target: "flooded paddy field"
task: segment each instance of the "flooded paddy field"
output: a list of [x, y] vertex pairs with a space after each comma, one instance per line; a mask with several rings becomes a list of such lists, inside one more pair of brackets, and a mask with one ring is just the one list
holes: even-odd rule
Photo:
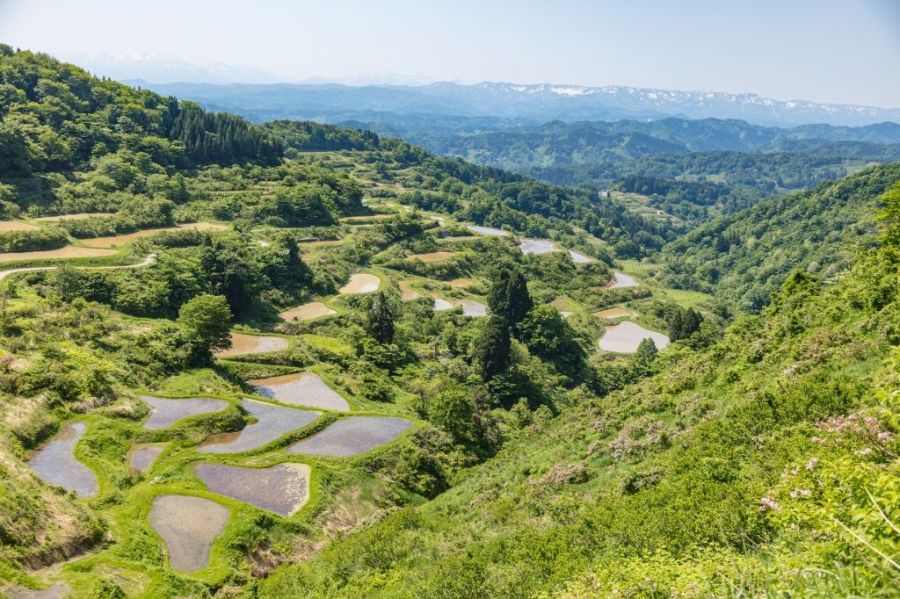
[[557, 251], [557, 247], [553, 241], [543, 239], [525, 238], [521, 238], [519, 248], [522, 253], [528, 255], [538, 255]]
[[241, 406], [258, 421], [248, 424], [240, 431], [214, 436], [209, 442], [197, 450], [206, 453], [235, 453], [257, 449], [277, 439], [282, 436], [307, 425], [320, 416], [319, 412], [286, 408], [248, 399], [244, 399]]
[[433, 300], [432, 308], [434, 312], [442, 311], [451, 310], [455, 307], [451, 302], [445, 299], [436, 297]]
[[87, 425], [84, 421], [65, 424], [60, 431], [47, 443], [43, 447], [36, 451], [28, 461], [30, 465], [41, 479], [50, 484], [58, 485], [82, 498], [92, 497], [98, 493], [98, 481], [96, 475], [85, 465], [74, 457], [74, 448], [87, 429]]
[[139, 398], [149, 405], [151, 411], [150, 416], [144, 424], [144, 429], [155, 430], [166, 428], [182, 419], [203, 414], [218, 412], [228, 407], [229, 403], [223, 400], [207, 398], [192, 398], [172, 399], [149, 396], [143, 396]]
[[160, 495], [154, 499], [149, 515], [150, 523], [155, 532], [163, 539], [168, 549], [169, 561], [173, 569], [184, 572], [194, 572], [208, 566], [211, 547], [223, 530], [230, 516], [230, 510], [223, 505], [207, 499], [185, 495]]
[[153, 444], [146, 444], [144, 445], [138, 445], [133, 448], [129, 455], [129, 463], [130, 467], [138, 472], [143, 473], [150, 469], [150, 468], [165, 448], [165, 445]]
[[380, 279], [374, 275], [366, 273], [357, 273], [351, 275], [349, 282], [339, 290], [339, 294], [362, 294], [375, 292], [380, 288]]
[[386, 417], [351, 416], [337, 421], [318, 433], [291, 446], [288, 450], [291, 453], [347, 457], [361, 454], [397, 438], [404, 432], [413, 426], [412, 422], [402, 418]]
[[445, 251], [430, 252], [432, 253], [410, 255], [404, 259], [407, 261], [419, 260], [423, 262], [430, 263], [440, 262], [448, 260], [454, 256], [455, 252]]
[[612, 280], [608, 286], [609, 289], [626, 288], [637, 287], [638, 285], [637, 280], [631, 276], [618, 271], [614, 271]]
[[462, 309], [464, 316], [473, 317], [480, 317], [487, 316], [487, 306], [477, 301], [463, 299], [458, 302]]
[[304, 321], [312, 320], [322, 317], [337, 314], [337, 312], [321, 302], [316, 301], [301, 305], [280, 313], [281, 318], [288, 322], [292, 322], [297, 320]]
[[306, 503], [309, 495], [310, 466], [303, 464], [286, 463], [266, 468], [249, 468], [219, 464], [201, 463], [195, 466], [195, 472], [210, 491], [283, 516], [289, 516]]
[[287, 404], [346, 412], [350, 410], [350, 406], [344, 398], [330, 387], [317, 374], [310, 372], [296, 373], [262, 379], [251, 380], [247, 383], [254, 387], [256, 391], [262, 395]]
[[503, 230], [490, 227], [475, 225], [467, 225], [466, 228], [471, 231], [478, 234], [488, 236], [499, 237], [503, 237], [511, 235], [509, 232]]
[[648, 338], [652, 339], [657, 348], [661, 350], [668, 346], [670, 342], [669, 336], [646, 329], [637, 324], [630, 321], [624, 321], [618, 324], [608, 327], [598, 343], [599, 347], [606, 351], [621, 353], [634, 353], [643, 339]]
[[231, 335], [232, 347], [215, 353], [215, 357], [225, 358], [252, 354], [267, 353], [272, 353], [284, 350], [288, 348], [288, 341], [284, 338], [273, 336], [251, 335], [233, 332]]
[[578, 264], [592, 263], [594, 259], [586, 255], [575, 250], [568, 249], [568, 253], [573, 263]]

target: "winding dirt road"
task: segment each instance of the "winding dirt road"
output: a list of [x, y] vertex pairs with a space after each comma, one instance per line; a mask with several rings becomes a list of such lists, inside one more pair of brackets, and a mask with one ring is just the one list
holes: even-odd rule
[[[149, 266], [155, 263], [157, 258], [157, 253], [150, 253], [142, 262], [131, 265], [105, 266], [75, 266], [74, 268], [90, 270], [106, 270], [129, 269], [141, 268]], [[12, 275], [20, 273], [46, 271], [58, 269], [62, 265], [54, 265], [50, 266], [41, 266], [16, 268], [3, 271], [0, 271], [0, 281], [1, 281]]]

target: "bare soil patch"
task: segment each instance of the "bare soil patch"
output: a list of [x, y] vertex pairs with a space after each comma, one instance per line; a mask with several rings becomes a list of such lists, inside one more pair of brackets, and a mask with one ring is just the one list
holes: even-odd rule
[[0, 232], [30, 231], [34, 231], [39, 229], [38, 226], [21, 221], [0, 221]]
[[405, 302], [410, 301], [417, 299], [421, 296], [416, 290], [412, 288], [413, 281], [409, 280], [403, 280], [398, 282], [398, 285], [401, 291], [401, 300]]
[[288, 341], [282, 337], [269, 336], [251, 335], [233, 332], [231, 335], [232, 347], [215, 353], [216, 357], [224, 358], [244, 355], [264, 353], [272, 353], [284, 350], [288, 348]]
[[95, 217], [104, 217], [113, 216], [114, 213], [103, 212], [99, 213], [77, 213], [61, 215], [41, 217], [34, 219], [34, 220], [42, 222], [55, 222], [71, 220], [82, 220]]
[[225, 225], [214, 223], [201, 223], [191, 223], [179, 225], [176, 227], [168, 227], [142, 230], [127, 234], [105, 237], [90, 238], [81, 240], [82, 245], [89, 248], [110, 248], [123, 246], [135, 239], [151, 236], [161, 232], [178, 230], [221, 231], [227, 229]]
[[170, 564], [176, 570], [184, 572], [193, 572], [208, 566], [210, 550], [216, 538], [222, 533], [230, 515], [230, 510], [221, 504], [203, 498], [184, 495], [160, 495], [154, 499], [149, 516], [151, 525], [167, 545]]
[[0, 263], [5, 263], [23, 261], [84, 258], [111, 256], [117, 253], [115, 250], [69, 246], [52, 250], [47, 250], [24, 252], [16, 252], [0, 253]]
[[433, 263], [446, 261], [453, 257], [454, 252], [446, 251], [436, 251], [431, 253], [411, 255], [406, 258], [407, 261], [419, 260], [426, 263]]
[[597, 318], [604, 319], [613, 319], [633, 316], [633, 312], [627, 309], [619, 307], [615, 307], [613, 308], [605, 309], [597, 312], [594, 314]]
[[321, 302], [311, 302], [280, 313], [281, 318], [289, 322], [297, 320], [306, 321], [326, 316], [337, 314], [337, 312]]

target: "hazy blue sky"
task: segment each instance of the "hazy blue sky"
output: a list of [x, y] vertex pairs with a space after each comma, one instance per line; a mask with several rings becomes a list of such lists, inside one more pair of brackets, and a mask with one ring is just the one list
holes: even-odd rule
[[124, 0], [0, 0], [0, 41], [98, 65], [102, 60], [91, 54], [142, 56], [144, 66], [173, 58], [193, 63], [244, 66], [252, 69], [227, 69], [232, 79], [255, 79], [264, 71], [279, 80], [299, 80], [310, 77], [338, 78], [389, 71], [401, 75], [422, 75], [434, 80], [541, 82], [752, 92], [781, 99], [803, 99], [900, 107], [900, 0], [757, 0], [753, 1], [647, 0], [592, 1], [586, 0], [445, 0], [431, 1], [393, 0], [199, 1], [191, 0], [139, 2]]

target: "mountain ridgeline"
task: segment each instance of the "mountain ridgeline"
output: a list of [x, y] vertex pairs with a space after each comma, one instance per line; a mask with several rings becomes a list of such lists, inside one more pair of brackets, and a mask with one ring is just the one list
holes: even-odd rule
[[[894, 596], [897, 586], [900, 408], [900, 177], [895, 126], [772, 128], [721, 120], [536, 124], [505, 117], [437, 118], [430, 141], [451, 129], [464, 157], [438, 155], [389, 133], [281, 118], [245, 120], [197, 97], [181, 100], [102, 79], [48, 55], [0, 48], [0, 595], [84, 598], [491, 597]], [[383, 90], [381, 109], [404, 93], [411, 111], [428, 105], [478, 113], [521, 93], [520, 103], [570, 94], [588, 108], [606, 91], [494, 88], [477, 111], [462, 98], [473, 90]], [[303, 90], [336, 112], [359, 99], [354, 89]], [[532, 179], [531, 169], [556, 172], [566, 187]], [[231, 92], [264, 106], [263, 91], [237, 86]], [[777, 115], [796, 109], [742, 98]], [[411, 120], [424, 131], [430, 116]]]

